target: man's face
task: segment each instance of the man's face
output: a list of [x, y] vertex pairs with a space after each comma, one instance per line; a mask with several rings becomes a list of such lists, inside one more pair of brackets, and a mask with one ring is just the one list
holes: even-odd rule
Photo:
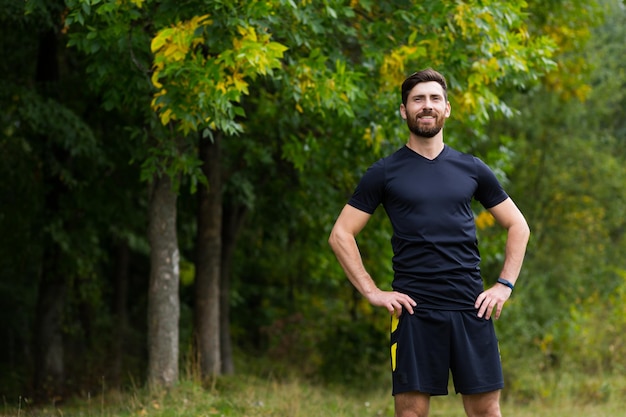
[[407, 122], [408, 127], [411, 132], [420, 137], [431, 138], [438, 134], [445, 124], [445, 119], [449, 117], [450, 113], [450, 105], [445, 98], [443, 88], [439, 83], [433, 81], [429, 82], [418, 83], [410, 92], [408, 96], [406, 105], [402, 104], [400, 108], [401, 115]]

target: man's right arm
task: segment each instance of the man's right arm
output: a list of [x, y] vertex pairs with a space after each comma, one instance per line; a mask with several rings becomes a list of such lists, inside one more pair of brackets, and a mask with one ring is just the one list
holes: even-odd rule
[[355, 238], [368, 222], [371, 215], [346, 204], [336, 221], [329, 238], [329, 243], [348, 278], [358, 291], [373, 305], [384, 307], [392, 314], [401, 315], [403, 308], [413, 315], [413, 308], [417, 303], [407, 295], [393, 291], [383, 291], [379, 289], [365, 268]]

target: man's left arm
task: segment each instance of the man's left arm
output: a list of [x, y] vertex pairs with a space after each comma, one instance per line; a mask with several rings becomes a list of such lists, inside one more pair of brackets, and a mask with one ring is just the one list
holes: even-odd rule
[[[487, 210], [489, 210], [499, 224], [507, 230], [507, 235], [504, 264], [499, 277], [514, 285], [520, 273], [523, 262], [530, 233], [529, 227], [523, 215], [511, 199], [509, 197], [501, 203]], [[504, 304], [511, 295], [512, 289], [505, 284], [498, 283], [481, 293], [476, 300], [475, 306], [478, 310], [478, 316], [488, 319], [493, 315], [495, 319], [499, 318]]]

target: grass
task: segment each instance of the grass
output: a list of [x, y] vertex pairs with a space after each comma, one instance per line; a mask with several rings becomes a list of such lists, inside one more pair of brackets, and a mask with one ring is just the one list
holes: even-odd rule
[[[317, 386], [294, 379], [261, 378], [249, 375], [239, 375], [231, 377], [220, 377], [210, 388], [204, 388], [196, 381], [188, 378], [169, 391], [150, 391], [143, 389], [135, 389], [128, 392], [111, 391], [94, 395], [89, 394], [60, 404], [35, 407], [22, 400], [10, 401], [6, 398], [0, 410], [0, 416], [33, 417], [56, 416], [87, 417], [279, 417], [316, 417], [320, 416], [345, 417], [393, 417], [393, 401], [388, 387], [360, 391], [343, 387]], [[626, 377], [619, 375], [600, 377], [582, 375], [555, 374], [529, 376], [526, 382], [534, 385], [525, 391], [504, 392], [502, 404], [503, 417], [560, 417], [564, 416], [607, 417], [626, 416], [623, 399], [626, 395]], [[446, 397], [434, 397], [431, 402], [430, 417], [465, 417], [460, 396], [452, 394]]]

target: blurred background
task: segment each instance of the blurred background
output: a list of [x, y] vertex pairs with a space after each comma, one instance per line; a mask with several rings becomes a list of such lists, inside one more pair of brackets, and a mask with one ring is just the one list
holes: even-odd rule
[[[43, 401], [133, 385], [170, 386], [192, 373], [202, 380], [252, 369], [260, 374], [291, 375], [314, 382], [360, 386], [388, 378], [388, 314], [369, 305], [349, 284], [326, 242], [331, 226], [367, 166], [405, 144], [406, 128], [398, 113], [401, 81], [415, 70], [432, 67], [447, 76], [452, 113], [444, 134], [449, 145], [479, 157], [492, 167], [528, 220], [532, 233], [523, 272], [497, 326], [509, 396], [524, 400], [549, 395], [560, 372], [579, 372], [589, 378], [581, 383], [580, 394], [601, 398], [608, 390], [592, 376], [621, 375], [626, 369], [626, 142], [626, 12], [622, 0], [522, 1], [213, 0], [33, 0], [26, 2], [1, 0], [0, 103], [0, 395], [10, 399], [19, 395]], [[384, 289], [392, 283], [390, 226], [381, 207], [358, 239], [367, 269]], [[496, 281], [503, 260], [504, 234], [478, 204], [475, 209], [486, 286]]]

